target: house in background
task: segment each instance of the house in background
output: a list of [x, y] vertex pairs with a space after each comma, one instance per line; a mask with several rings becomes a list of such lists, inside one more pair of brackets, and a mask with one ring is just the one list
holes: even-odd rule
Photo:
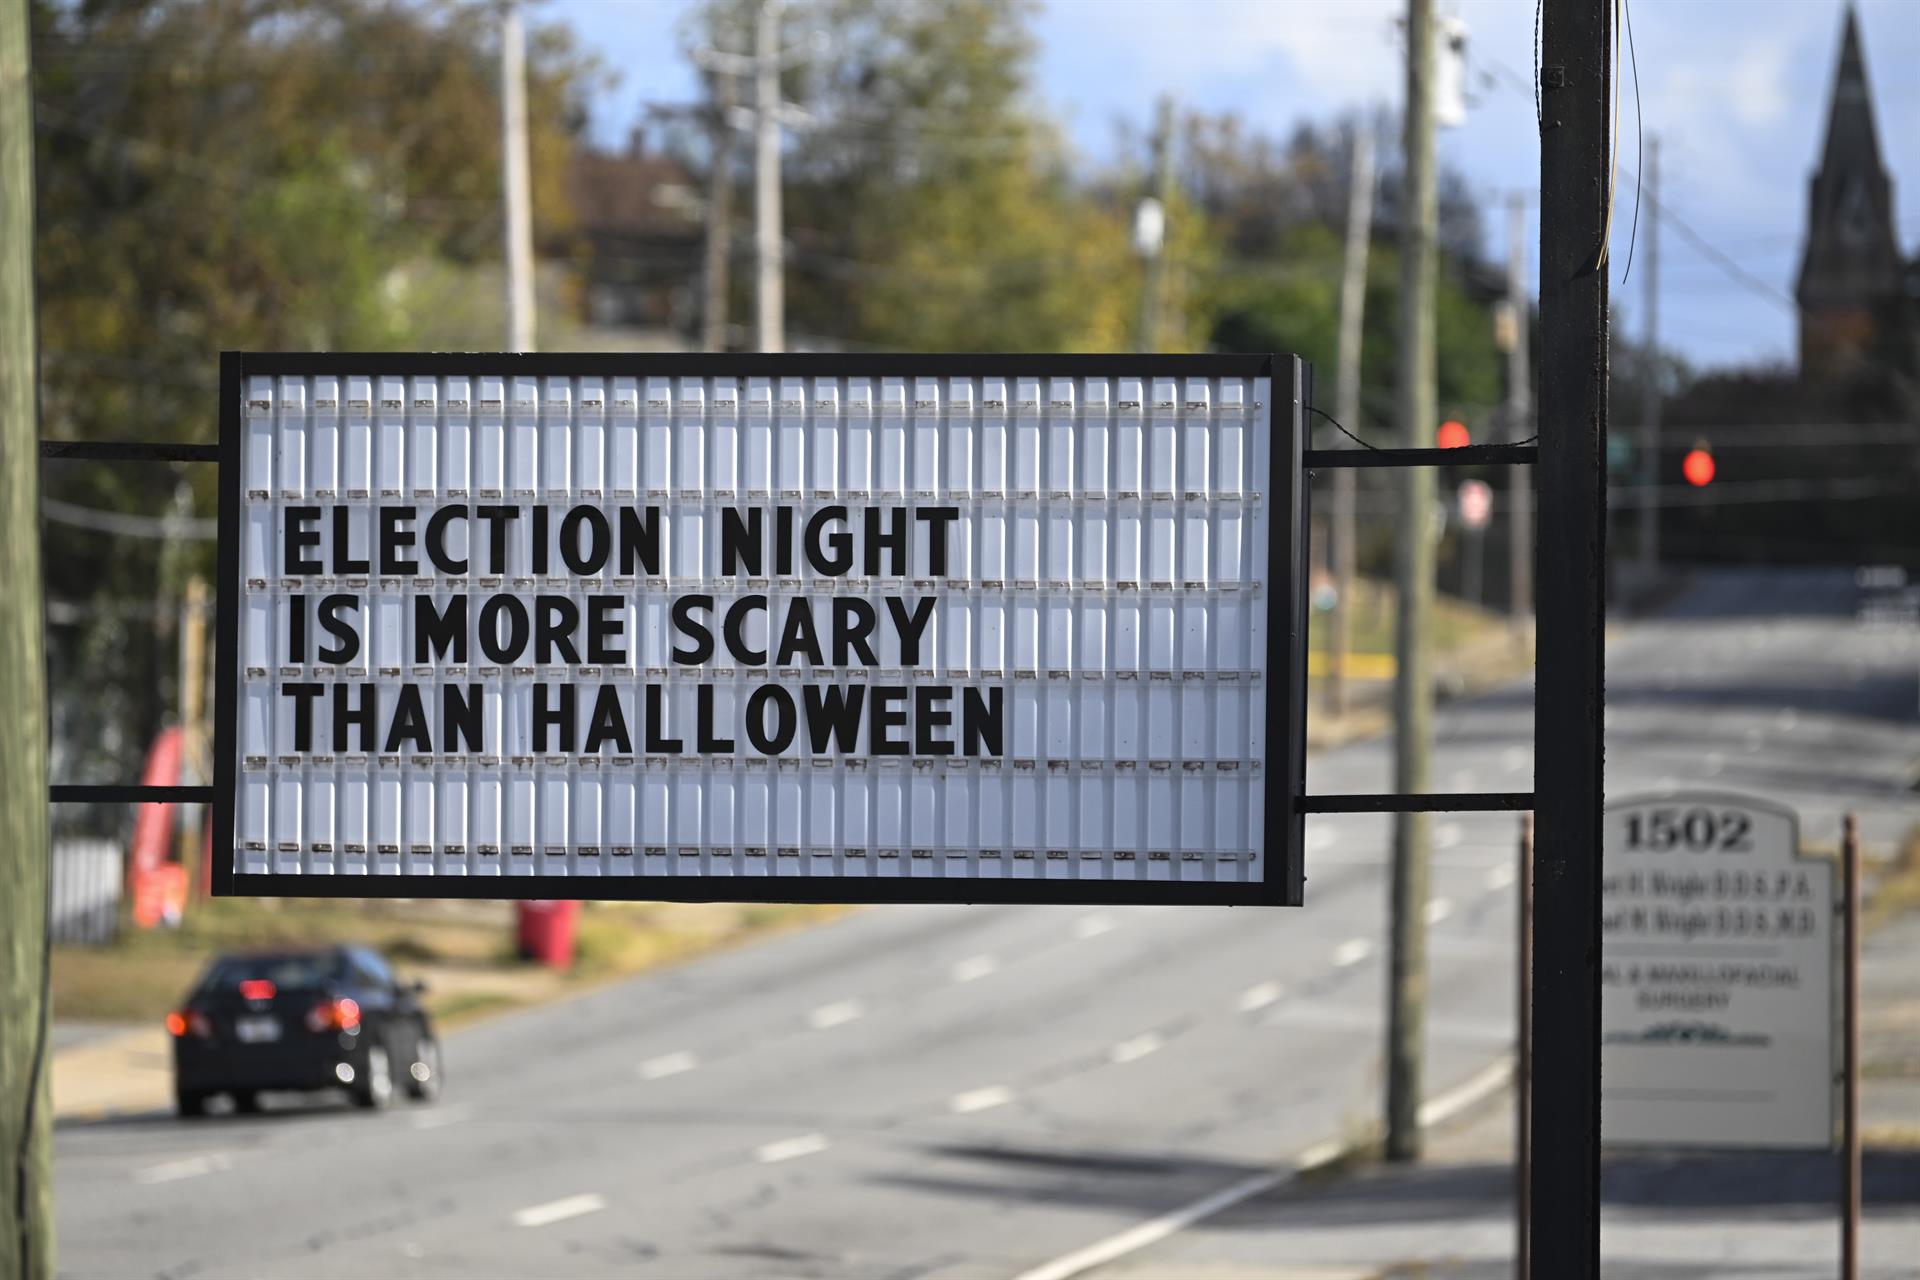
[[575, 221], [565, 245], [548, 246], [549, 255], [562, 255], [573, 286], [565, 291], [570, 318], [580, 326], [568, 344], [583, 350], [687, 350], [698, 335], [705, 206], [697, 180], [681, 162], [667, 155], [647, 152], [644, 132], [635, 130], [625, 151], [579, 150], [570, 161], [566, 183]]

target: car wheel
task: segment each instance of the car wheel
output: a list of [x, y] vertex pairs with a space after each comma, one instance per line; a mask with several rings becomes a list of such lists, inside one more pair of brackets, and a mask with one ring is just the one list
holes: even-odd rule
[[386, 1048], [380, 1045], [373, 1045], [368, 1048], [366, 1067], [362, 1077], [355, 1085], [354, 1094], [356, 1104], [364, 1109], [379, 1110], [388, 1106], [392, 1099], [393, 1085], [390, 1061]]
[[258, 1092], [251, 1090], [235, 1090], [230, 1094], [236, 1113], [251, 1114], [258, 1113], [261, 1109], [261, 1101]]
[[202, 1091], [183, 1089], [176, 1089], [175, 1095], [176, 1113], [183, 1118], [203, 1117], [206, 1113], [207, 1095]]
[[442, 1084], [441, 1057], [437, 1040], [424, 1036], [417, 1041], [415, 1060], [410, 1066], [406, 1087], [408, 1095], [415, 1101], [430, 1102], [439, 1095]]

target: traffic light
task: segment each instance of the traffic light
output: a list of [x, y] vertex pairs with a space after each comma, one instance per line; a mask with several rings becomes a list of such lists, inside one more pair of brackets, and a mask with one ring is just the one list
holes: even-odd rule
[[1682, 472], [1687, 482], [1694, 487], [1705, 487], [1715, 479], [1716, 467], [1710, 448], [1705, 441], [1700, 441], [1683, 457]]
[[1438, 429], [1436, 440], [1438, 447], [1448, 449], [1466, 447], [1470, 442], [1469, 431], [1465, 424], [1457, 420], [1449, 420], [1442, 423]]

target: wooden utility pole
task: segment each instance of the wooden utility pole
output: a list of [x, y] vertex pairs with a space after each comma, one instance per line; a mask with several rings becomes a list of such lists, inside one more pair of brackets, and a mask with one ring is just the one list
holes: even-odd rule
[[1545, 0], [1542, 16], [1539, 444], [1536, 479], [1541, 511], [1552, 515], [1539, 535], [1535, 737], [1536, 862], [1531, 1195], [1530, 1274], [1555, 1280], [1596, 1280], [1600, 1273], [1600, 1009], [1606, 510], [1605, 442], [1608, 418], [1609, 332], [1606, 238], [1609, 224], [1614, 0]]
[[707, 119], [710, 143], [703, 272], [702, 349], [707, 352], [724, 352], [727, 348], [731, 253], [734, 128], [732, 117], [737, 103], [736, 77], [716, 68], [706, 71], [709, 97]]
[[[1434, 153], [1433, 79], [1435, 58], [1433, 0], [1408, 0], [1406, 120], [1403, 132], [1405, 191], [1401, 220], [1401, 276], [1397, 413], [1401, 444], [1408, 448], [1433, 448], [1437, 397], [1434, 315], [1437, 211]], [[1424, 1074], [1424, 1020], [1427, 984], [1425, 907], [1429, 896], [1431, 819], [1428, 813], [1395, 813], [1389, 931], [1386, 1090], [1386, 1157], [1397, 1162], [1418, 1159], [1423, 1145], [1418, 1117]], [[1430, 790], [1432, 698], [1428, 627], [1435, 583], [1434, 468], [1412, 465], [1399, 470], [1402, 500], [1398, 520], [1394, 791], [1416, 796]]]
[[1642, 399], [1638, 478], [1639, 497], [1638, 528], [1641, 591], [1653, 591], [1659, 568], [1659, 508], [1655, 500], [1659, 478], [1658, 461], [1661, 431], [1662, 395], [1659, 374], [1658, 324], [1659, 206], [1659, 137], [1647, 136], [1643, 180], [1647, 197], [1644, 203], [1645, 237], [1641, 266], [1644, 292]]
[[[1357, 120], [1350, 136], [1350, 168], [1339, 320], [1336, 374], [1336, 409], [1341, 425], [1357, 433], [1361, 429], [1360, 384], [1366, 282], [1371, 231], [1374, 172], [1372, 130]], [[1351, 648], [1351, 622], [1357, 563], [1355, 519], [1356, 475], [1352, 467], [1334, 469], [1329, 551], [1337, 591], [1328, 620], [1328, 663], [1325, 687], [1330, 711], [1342, 717], [1349, 709], [1348, 661]]]
[[505, 247], [508, 351], [531, 352], [535, 345], [535, 297], [527, 123], [524, 27], [517, 0], [504, 0], [501, 17], [502, 174], [505, 214]]
[[[1531, 311], [1525, 278], [1526, 260], [1526, 195], [1516, 192], [1509, 201], [1509, 242], [1507, 305], [1511, 322], [1507, 360], [1506, 428], [1510, 441], [1517, 442], [1533, 436], [1530, 371]], [[1510, 620], [1515, 640], [1522, 639], [1531, 623], [1533, 555], [1533, 468], [1524, 464], [1509, 467], [1509, 506], [1512, 522], [1509, 544]]]
[[39, 461], [34, 276], [34, 188], [29, 5], [0, 6], [0, 705], [7, 719], [0, 741], [0, 1275], [36, 1280], [53, 1275], [49, 1092], [47, 1076], [47, 918], [49, 863], [47, 750], [48, 730], [39, 519]]

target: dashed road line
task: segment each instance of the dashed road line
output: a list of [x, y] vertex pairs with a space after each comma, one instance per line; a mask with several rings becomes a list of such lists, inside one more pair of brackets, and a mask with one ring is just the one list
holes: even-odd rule
[[596, 1193], [585, 1193], [518, 1210], [512, 1214], [513, 1223], [521, 1227], [536, 1228], [599, 1211], [608, 1207], [605, 1198]]
[[638, 1067], [639, 1074], [643, 1080], [653, 1081], [694, 1070], [699, 1064], [697, 1056], [690, 1051], [677, 1051], [645, 1060]]
[[1077, 940], [1085, 940], [1100, 936], [1115, 929], [1115, 923], [1109, 916], [1095, 914], [1080, 917], [1075, 921], [1073, 933]]
[[1115, 1064], [1129, 1063], [1149, 1055], [1163, 1046], [1165, 1040], [1156, 1032], [1147, 1032], [1116, 1044], [1109, 1052], [1109, 1060]]
[[1340, 944], [1333, 953], [1333, 963], [1336, 968], [1345, 968], [1362, 962], [1372, 954], [1374, 946], [1371, 940], [1363, 937], [1356, 937]]
[[953, 983], [965, 983], [988, 976], [997, 970], [997, 961], [993, 955], [983, 953], [966, 958], [953, 965], [949, 975]]
[[996, 1085], [974, 1089], [955, 1095], [949, 1102], [949, 1109], [956, 1114], [971, 1114], [1003, 1105], [1011, 1101], [1014, 1095], [1011, 1089]]
[[1244, 1013], [1254, 1012], [1278, 1001], [1284, 995], [1284, 990], [1280, 983], [1270, 981], [1257, 984], [1242, 992], [1236, 1002], [1237, 1009]]
[[232, 1166], [232, 1157], [223, 1152], [214, 1152], [151, 1166], [136, 1171], [133, 1175], [135, 1181], [148, 1186], [181, 1180], [227, 1169]]
[[471, 1118], [472, 1114], [471, 1108], [442, 1108], [416, 1115], [411, 1120], [411, 1127], [416, 1130], [428, 1130], [446, 1127], [463, 1122]]
[[[1164, 1240], [1186, 1228], [1266, 1192], [1293, 1182], [1299, 1175], [1336, 1160], [1347, 1152], [1347, 1145], [1334, 1139], [1309, 1146], [1298, 1154], [1290, 1167], [1247, 1176], [1191, 1203], [1021, 1273], [1015, 1280], [1069, 1280]], [[1438, 1124], [1493, 1092], [1511, 1075], [1512, 1059], [1503, 1059], [1465, 1083], [1420, 1107], [1421, 1124]]]
[[758, 1162], [765, 1164], [779, 1163], [824, 1151], [830, 1144], [823, 1134], [814, 1133], [764, 1144], [755, 1150], [754, 1157]]
[[830, 1029], [856, 1020], [864, 1016], [864, 1007], [858, 999], [843, 999], [816, 1008], [809, 1013], [807, 1020], [810, 1027], [816, 1030]]

